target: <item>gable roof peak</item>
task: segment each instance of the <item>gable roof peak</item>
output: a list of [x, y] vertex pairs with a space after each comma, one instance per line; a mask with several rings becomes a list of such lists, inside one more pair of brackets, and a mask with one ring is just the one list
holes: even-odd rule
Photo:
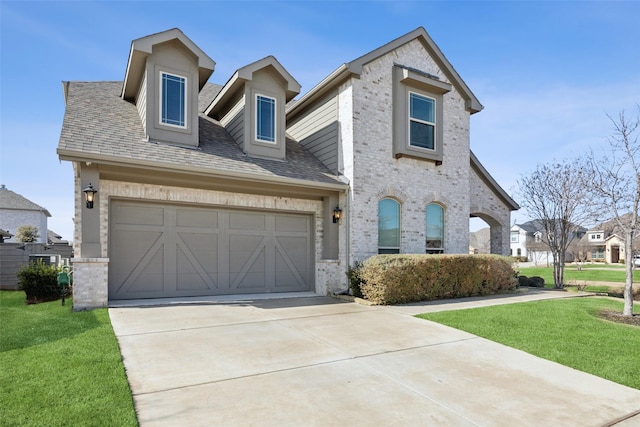
[[0, 209], [20, 210], [31, 211], [36, 211], [43, 212], [48, 217], [52, 217], [48, 210], [33, 202], [21, 195], [10, 190], [9, 191], [4, 184], [0, 186]]
[[168, 30], [145, 36], [132, 41], [122, 91], [122, 98], [128, 100], [133, 99], [136, 95], [140, 84], [140, 80], [146, 64], [146, 59], [152, 52], [153, 46], [175, 40], [179, 42], [197, 58], [197, 64], [199, 73], [199, 89], [201, 89], [208, 80], [215, 68], [215, 62], [178, 28], [173, 28]]
[[465, 108], [472, 114], [480, 111], [484, 108], [477, 98], [463, 80], [424, 28], [421, 26], [353, 60], [343, 64], [309, 91], [287, 110], [287, 114], [295, 115], [295, 112], [308, 103], [326, 93], [330, 88], [339, 83], [347, 76], [361, 76], [363, 66], [414, 40], [419, 40], [448, 79], [465, 100]]
[[211, 117], [215, 117], [219, 111], [225, 104], [236, 92], [242, 88], [247, 81], [251, 81], [255, 72], [268, 68], [273, 69], [280, 77], [284, 83], [285, 100], [288, 102], [300, 93], [301, 86], [298, 82], [280, 63], [273, 55], [270, 55], [240, 68], [236, 71], [222, 88], [205, 111], [205, 114]]

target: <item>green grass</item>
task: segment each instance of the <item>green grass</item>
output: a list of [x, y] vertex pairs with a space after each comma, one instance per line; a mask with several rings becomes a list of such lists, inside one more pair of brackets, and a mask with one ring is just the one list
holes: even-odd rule
[[[617, 268], [612, 270], [606, 269], [595, 269], [591, 268], [578, 271], [575, 266], [565, 267], [565, 282], [568, 283], [572, 281], [581, 282], [581, 281], [610, 282], [615, 282], [624, 284], [625, 280], [625, 270]], [[516, 269], [520, 274], [528, 277], [537, 276], [544, 278], [546, 285], [553, 284], [553, 267], [521, 267]], [[640, 273], [634, 272], [634, 284], [640, 277]]]
[[[640, 364], [637, 359], [640, 354], [640, 327], [614, 323], [599, 319], [597, 315], [600, 309], [610, 309], [622, 312], [622, 303], [607, 298], [589, 297], [533, 302], [417, 315], [418, 317], [447, 325], [524, 351], [537, 356], [635, 388], [640, 390]], [[635, 305], [635, 312], [639, 312], [639, 305]]]
[[58, 301], [33, 305], [24, 305], [25, 296], [24, 292], [0, 291], [0, 367], [0, 426], [138, 426], [131, 394], [118, 346], [106, 308], [86, 312], [72, 312], [70, 301], [64, 306]]

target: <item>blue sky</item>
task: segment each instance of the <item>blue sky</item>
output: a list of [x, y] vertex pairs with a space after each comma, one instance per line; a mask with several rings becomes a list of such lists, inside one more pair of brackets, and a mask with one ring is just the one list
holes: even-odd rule
[[[640, 1], [509, 1], [505, 2], [421, 1], [329, 1], [258, 1], [110, 2], [0, 1], [0, 183], [51, 211], [49, 227], [70, 241], [73, 237], [73, 177], [71, 163], [59, 161], [55, 152], [65, 109], [61, 81], [123, 80], [131, 40], [177, 26], [216, 62], [212, 83], [224, 84], [236, 69], [271, 54], [302, 84], [302, 95], [344, 62], [352, 60], [422, 25], [485, 107], [471, 118], [471, 147], [486, 168], [510, 195], [515, 193], [517, 179], [540, 163], [565, 158], [604, 146], [612, 126], [605, 114], [616, 115], [623, 109], [632, 111], [640, 101], [640, 54], [638, 49], [640, 13]], [[512, 214], [512, 221], [524, 222], [527, 218], [525, 211]]]

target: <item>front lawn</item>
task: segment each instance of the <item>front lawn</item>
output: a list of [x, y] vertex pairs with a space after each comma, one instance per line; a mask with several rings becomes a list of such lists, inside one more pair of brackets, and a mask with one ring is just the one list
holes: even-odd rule
[[0, 291], [0, 367], [0, 424], [10, 426], [74, 426], [78, 425], [131, 426], [138, 425], [131, 394], [118, 346], [106, 308], [86, 312], [72, 312], [70, 301], [63, 308], [60, 301], [25, 306], [25, 293], [12, 291]]
[[[614, 323], [600, 319], [598, 315], [600, 310], [609, 310], [622, 311], [623, 303], [611, 299], [595, 297], [565, 299], [512, 304], [463, 310], [424, 314], [417, 317], [441, 323], [524, 351], [537, 356], [635, 388], [640, 390], [640, 364], [637, 359], [640, 354], [640, 327]], [[640, 305], [636, 304], [634, 312], [640, 314]]]
[[[570, 282], [615, 282], [624, 284], [625, 280], [625, 270], [620, 268], [610, 269], [606, 269], [602, 265], [600, 269], [590, 268], [579, 271], [573, 266], [566, 266], [564, 274], [565, 280], [565, 284], [570, 284]], [[553, 267], [514, 267], [520, 274], [528, 277], [537, 276], [544, 278], [545, 282], [545, 287], [549, 285], [553, 286]], [[634, 271], [634, 284], [640, 277], [640, 272]]]

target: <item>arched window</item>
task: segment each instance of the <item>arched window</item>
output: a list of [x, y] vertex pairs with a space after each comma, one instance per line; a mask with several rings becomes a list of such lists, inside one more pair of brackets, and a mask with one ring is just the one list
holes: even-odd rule
[[435, 203], [431, 203], [426, 206], [426, 253], [444, 253], [444, 211], [443, 207]]
[[400, 204], [395, 200], [386, 198], [379, 201], [378, 206], [378, 254], [395, 254], [400, 253]]

